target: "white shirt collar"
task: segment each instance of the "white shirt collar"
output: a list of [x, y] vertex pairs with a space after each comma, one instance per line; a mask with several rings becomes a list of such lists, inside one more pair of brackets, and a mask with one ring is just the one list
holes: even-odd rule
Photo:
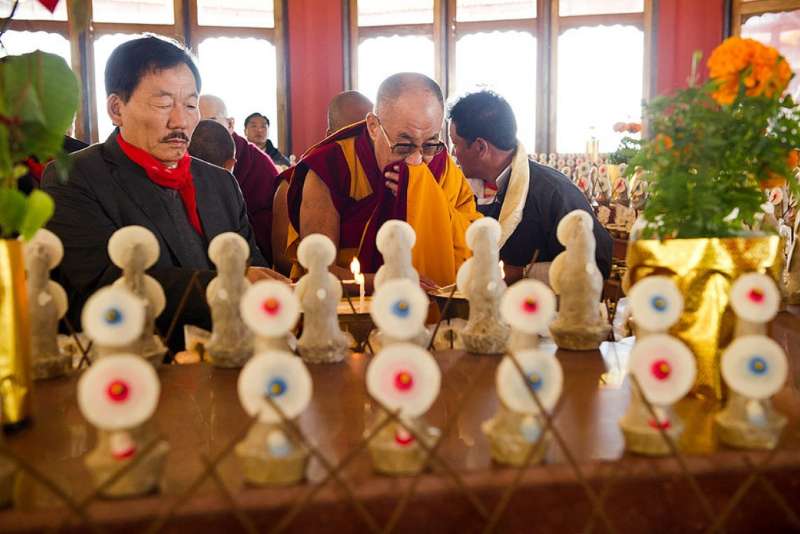
[[498, 192], [504, 187], [506, 183], [509, 179], [511, 172], [511, 164], [507, 165], [495, 180]]

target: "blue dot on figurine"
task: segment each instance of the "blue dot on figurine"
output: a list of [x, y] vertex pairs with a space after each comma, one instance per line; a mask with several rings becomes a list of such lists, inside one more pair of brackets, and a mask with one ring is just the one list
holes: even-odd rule
[[266, 388], [266, 395], [270, 397], [279, 397], [285, 393], [288, 388], [286, 382], [282, 378], [279, 377], [271, 379]]
[[103, 316], [106, 323], [112, 325], [116, 325], [122, 322], [123, 318], [122, 312], [117, 308], [112, 307], [106, 310]]
[[520, 424], [519, 430], [522, 436], [527, 443], [535, 443], [539, 437], [541, 430], [539, 426], [533, 418], [525, 418]]
[[405, 318], [410, 314], [410, 306], [407, 300], [400, 299], [395, 302], [391, 307], [391, 311], [394, 315], [398, 317]]
[[528, 374], [528, 383], [532, 386], [533, 390], [538, 392], [541, 388], [543, 384], [542, 377], [535, 371]]
[[749, 369], [752, 373], [757, 375], [761, 375], [765, 374], [768, 370], [768, 366], [767, 362], [763, 357], [759, 356], [753, 356], [749, 361]]
[[662, 295], [657, 295], [651, 298], [651, 304], [654, 309], [659, 312], [663, 312], [667, 310], [668, 306], [667, 298], [666, 300]]

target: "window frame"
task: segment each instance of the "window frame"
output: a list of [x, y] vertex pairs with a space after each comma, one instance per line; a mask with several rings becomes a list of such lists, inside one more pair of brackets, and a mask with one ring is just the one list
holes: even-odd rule
[[735, 0], [730, 0], [731, 18], [732, 23], [730, 26], [729, 36], [740, 36], [741, 32], [741, 27], [749, 18], [767, 13], [778, 13], [790, 11], [794, 11], [800, 9], [800, 0], [755, 0], [751, 1]]
[[556, 113], [557, 107], [557, 53], [558, 37], [567, 30], [580, 27], [621, 24], [636, 26], [644, 32], [643, 83], [643, 100], [647, 101], [652, 98], [655, 85], [653, 78], [654, 74], [654, 0], [644, 0], [644, 10], [639, 13], [614, 13], [590, 15], [559, 16], [559, 0], [535, 0], [537, 7], [535, 18], [495, 20], [489, 21], [456, 21], [457, 0], [434, 0], [434, 24], [411, 24], [358, 27], [358, 0], [343, 0], [346, 25], [344, 36], [346, 89], [357, 89], [358, 69], [358, 46], [364, 39], [377, 36], [410, 35], [431, 36], [434, 42], [436, 79], [448, 99], [455, 96], [455, 53], [457, 39], [466, 35], [500, 30], [528, 32], [537, 39], [537, 85], [548, 89], [536, 93], [537, 100], [535, 121], [536, 141], [535, 152], [555, 152], [557, 127]]
[[69, 39], [71, 52], [71, 67], [78, 77], [82, 88], [81, 103], [76, 119], [75, 136], [87, 142], [103, 141], [98, 138], [98, 97], [96, 90], [97, 76], [103, 74], [95, 72], [94, 41], [105, 35], [120, 33], [155, 33], [179, 39], [196, 55], [198, 44], [206, 37], [255, 37], [268, 40], [276, 49], [276, 71], [279, 139], [278, 146], [285, 154], [290, 152], [291, 127], [289, 119], [289, 95], [287, 69], [287, 41], [286, 22], [287, 0], [274, 0], [274, 28], [266, 28], [223, 26], [199, 26], [197, 16], [197, 0], [173, 0], [174, 24], [109, 23], [92, 22], [92, 0], [85, 0], [90, 23], [80, 31], [72, 17], [76, 0], [67, 0], [68, 21], [28, 20], [13, 19], [9, 25], [9, 30], [22, 31], [42, 31], [59, 34]]

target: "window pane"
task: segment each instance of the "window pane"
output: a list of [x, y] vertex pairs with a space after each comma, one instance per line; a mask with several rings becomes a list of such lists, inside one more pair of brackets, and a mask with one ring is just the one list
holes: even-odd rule
[[98, 22], [163, 24], [174, 25], [174, 8], [172, 0], [93, 0], [93, 21]]
[[752, 38], [779, 50], [794, 70], [795, 76], [790, 84], [789, 89], [795, 100], [800, 99], [800, 10], [778, 13], [769, 13], [750, 18], [742, 25], [741, 32], [742, 37]]
[[274, 28], [274, 2], [270, 0], [197, 0], [198, 25], [244, 27]]
[[106, 102], [107, 98], [104, 79], [105, 67], [110, 55], [116, 47], [126, 42], [142, 36], [139, 34], [110, 34], [99, 37], [94, 41], [95, 71], [97, 106], [98, 138], [102, 143], [110, 134], [115, 129], [108, 114]]
[[423, 36], [394, 36], [365, 39], [358, 47], [358, 89], [374, 102], [380, 83], [390, 75], [400, 72], [418, 72], [434, 78], [434, 45], [431, 38]]
[[[14, 19], [19, 20], [45, 20], [66, 21], [67, 17], [66, 0], [60, 1], [56, 7], [54, 13], [52, 13], [38, 2], [38, 0], [20, 0], [16, 11], [14, 15]], [[0, 0], [0, 18], [6, 18], [10, 14], [14, 4], [14, 0]]]
[[[202, 93], [217, 95], [225, 101], [229, 113], [235, 120], [235, 130], [244, 135], [244, 119], [253, 112], [260, 112], [270, 119], [269, 137], [277, 147], [279, 128], [277, 112], [277, 79], [276, 48], [266, 39], [217, 37], [206, 39], [198, 46], [199, 66], [203, 84]], [[259, 68], [253, 68], [254, 58], [257, 58]]]
[[405, 0], [401, 1], [391, 0], [357, 0], [358, 12], [358, 26], [373, 26], [407, 24], [433, 23], [433, 0]]
[[644, 0], [559, 0], [559, 13], [561, 16], [584, 15], [618, 13], [635, 13], [644, 11]]
[[18, 55], [38, 50], [55, 54], [64, 58], [69, 66], [71, 63], [71, 54], [70, 45], [67, 39], [63, 36], [56, 33], [19, 31], [9, 30], [2, 37], [3, 48], [0, 48], [0, 57], [6, 55]]
[[597, 26], [571, 29], [559, 36], [558, 47], [557, 142], [557, 151], [561, 153], [585, 152], [587, 141], [592, 134], [599, 139], [601, 153], [614, 151], [623, 135], [613, 132], [613, 124], [620, 121], [631, 122], [640, 122], [643, 85], [644, 36], [642, 31], [632, 26]]
[[[506, 31], [502, 32], [482, 33], [466, 35], [458, 39], [456, 46], [456, 94], [460, 96], [468, 92], [483, 89], [491, 89], [506, 98], [514, 112], [518, 129], [518, 139], [522, 142], [529, 153], [535, 151], [537, 39], [527, 32]], [[513, 55], [507, 53], [508, 50], [515, 50]]]
[[456, 20], [460, 22], [465, 21], [478, 21], [536, 18], [536, 0], [457, 0], [456, 16]]

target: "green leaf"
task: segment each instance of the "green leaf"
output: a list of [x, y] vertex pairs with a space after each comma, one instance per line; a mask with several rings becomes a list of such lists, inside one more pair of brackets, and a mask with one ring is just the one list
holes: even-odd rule
[[17, 189], [5, 188], [0, 188], [0, 237], [5, 238], [15, 237], [19, 232], [19, 228], [25, 216], [27, 201], [25, 195]]
[[19, 229], [19, 232], [25, 240], [32, 238], [36, 231], [42, 227], [52, 216], [54, 212], [54, 200], [46, 193], [37, 189], [32, 192], [27, 199], [27, 208], [22, 222]]

